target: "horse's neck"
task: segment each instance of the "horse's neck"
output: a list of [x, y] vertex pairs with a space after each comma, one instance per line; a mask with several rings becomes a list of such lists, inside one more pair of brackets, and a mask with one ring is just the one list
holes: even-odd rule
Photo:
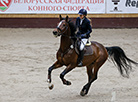
[[[60, 46], [60, 50], [61, 48], [62, 52], [65, 52], [68, 48], [69, 50], [69, 48], [71, 44], [71, 38], [70, 40], [69, 36], [62, 36], [61, 39]], [[68, 31], [68, 33], [69, 33], [69, 32]]]

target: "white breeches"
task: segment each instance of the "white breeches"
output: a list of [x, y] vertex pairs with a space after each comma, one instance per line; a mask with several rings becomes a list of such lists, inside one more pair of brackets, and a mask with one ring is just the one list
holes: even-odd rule
[[84, 38], [82, 39], [81, 40], [80, 50], [81, 52], [84, 48], [88, 40], [89, 39]]

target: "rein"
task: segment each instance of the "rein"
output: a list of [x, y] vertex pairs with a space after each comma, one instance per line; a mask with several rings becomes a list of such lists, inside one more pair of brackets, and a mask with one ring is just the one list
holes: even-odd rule
[[[66, 35], [65, 33], [66, 33], [69, 27], [69, 25], [68, 25], [65, 27], [65, 31], [64, 29], [62, 33], [62, 30], [57, 26], [58, 31], [59, 29], [60, 31], [58, 35], [61, 36], [59, 35], [66, 37], [67, 37], [72, 40], [72, 38], [77, 38], [79, 41], [79, 38], [75, 36], [74, 37], [70, 35]], [[72, 48], [70, 46], [68, 49], [61, 53], [61, 57], [63, 58], [65, 54], [69, 52]], [[74, 42], [71, 41], [72, 45], [74, 45]], [[76, 53], [78, 53], [78, 52], [75, 48]], [[66, 23], [68, 24], [68, 22]], [[74, 48], [73, 47], [73, 49], [74, 49]]]
[[[69, 24], [68, 27], [67, 25], [65, 29], [62, 33], [62, 30], [58, 27], [56, 28], [60, 30], [60, 34], [58, 34], [65, 37], [69, 37], [67, 38], [71, 39], [71, 37], [72, 36], [63, 34], [66, 33], [69, 27]], [[71, 49], [70, 46], [67, 50], [61, 53], [61, 57], [65, 57], [63, 56]]]

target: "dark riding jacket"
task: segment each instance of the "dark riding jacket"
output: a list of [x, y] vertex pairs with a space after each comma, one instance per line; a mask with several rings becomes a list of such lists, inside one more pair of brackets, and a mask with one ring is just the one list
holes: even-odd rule
[[90, 36], [91, 31], [92, 33], [92, 28], [90, 24], [90, 22], [85, 16], [84, 21], [83, 19], [81, 26], [80, 24], [81, 20], [78, 16], [78, 18], [76, 18], [76, 27], [77, 27], [79, 31], [77, 33], [78, 36], [81, 36], [81, 38], [89, 38]]

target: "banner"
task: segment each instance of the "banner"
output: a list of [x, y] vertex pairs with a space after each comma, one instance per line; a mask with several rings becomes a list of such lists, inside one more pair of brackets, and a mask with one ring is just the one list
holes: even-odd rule
[[89, 14], [98, 13], [105, 13], [105, 0], [0, 0], [0, 14], [4, 13], [5, 14], [32, 14], [36, 13], [39, 14], [77, 14], [79, 10], [83, 8], [87, 10]]
[[138, 0], [107, 0], [107, 6], [106, 11], [107, 9], [106, 13], [138, 13]]

